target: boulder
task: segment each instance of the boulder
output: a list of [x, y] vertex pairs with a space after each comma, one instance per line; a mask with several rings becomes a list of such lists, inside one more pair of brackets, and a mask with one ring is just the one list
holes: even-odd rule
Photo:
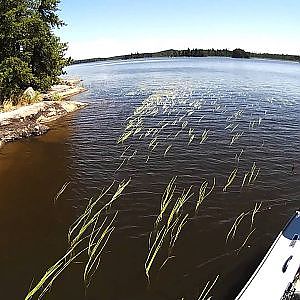
[[36, 93], [32, 87], [29, 87], [24, 91], [23, 96], [24, 97], [29, 100], [33, 100], [36, 96]]

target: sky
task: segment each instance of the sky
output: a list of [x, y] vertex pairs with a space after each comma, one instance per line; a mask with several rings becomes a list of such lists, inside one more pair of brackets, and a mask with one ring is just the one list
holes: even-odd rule
[[67, 55], [75, 59], [112, 56], [140, 52], [151, 52], [169, 49], [203, 48], [228, 49], [242, 48], [248, 51], [291, 54], [300, 54], [300, 0], [162, 0], [61, 0], [59, 15], [68, 25], [55, 32], [64, 42], [68, 42], [69, 48]]

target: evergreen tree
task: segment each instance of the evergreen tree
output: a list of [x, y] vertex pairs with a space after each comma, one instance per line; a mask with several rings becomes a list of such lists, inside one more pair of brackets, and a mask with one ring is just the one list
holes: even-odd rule
[[69, 63], [69, 59], [63, 58], [68, 44], [61, 42], [59, 38], [54, 35], [53, 29], [66, 25], [59, 18], [57, 14], [59, 0], [0, 0], [0, 103], [6, 99], [16, 99], [27, 87], [31, 86], [38, 90], [45, 90], [58, 81], [58, 76], [63, 73], [63, 68]]

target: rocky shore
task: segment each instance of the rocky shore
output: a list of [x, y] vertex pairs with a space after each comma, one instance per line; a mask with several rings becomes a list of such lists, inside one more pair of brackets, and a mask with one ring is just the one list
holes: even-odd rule
[[80, 86], [80, 80], [74, 79], [70, 79], [68, 80], [63, 80], [62, 79], [61, 84], [55, 85], [54, 84], [46, 94], [42, 94], [41, 96], [43, 100], [59, 100], [68, 98], [75, 95], [83, 92], [87, 90], [84, 87]]
[[[24, 138], [41, 135], [45, 133], [50, 129], [48, 123], [61, 117], [69, 113], [77, 110], [86, 106], [86, 104], [80, 102], [67, 100], [62, 100], [70, 97], [76, 94], [86, 91], [86, 89], [72, 82], [72, 84], [68, 83], [61, 84], [52, 87], [49, 93], [41, 95], [44, 100], [33, 104], [27, 105], [5, 112], [0, 112], [0, 149], [5, 143]], [[60, 98], [60, 101], [45, 101], [46, 99]]]

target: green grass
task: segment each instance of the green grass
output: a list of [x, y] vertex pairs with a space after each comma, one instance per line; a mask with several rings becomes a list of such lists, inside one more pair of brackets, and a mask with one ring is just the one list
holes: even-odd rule
[[[107, 188], [103, 190], [98, 198], [90, 200], [83, 213], [76, 219], [74, 223], [70, 226], [68, 236], [69, 247], [64, 255], [47, 270], [45, 274], [33, 288], [28, 293], [25, 297], [25, 300], [33, 299], [32, 297], [36, 296], [40, 299], [50, 290], [55, 280], [60, 276], [62, 272], [66, 270], [70, 264], [80, 257], [84, 262], [84, 256], [81, 256], [85, 253], [88, 258], [85, 264], [83, 276], [83, 280], [86, 287], [89, 286], [93, 276], [99, 267], [100, 262], [104, 249], [108, 242], [115, 228], [113, 224], [117, 216], [118, 210], [112, 217], [109, 213], [109, 210], [117, 199], [119, 199], [122, 193], [132, 179], [119, 183], [115, 192], [110, 197], [108, 194], [112, 189], [114, 185], [114, 182]], [[104, 197], [108, 197], [109, 199], [105, 204], [101, 203], [104, 201]], [[103, 219], [104, 211], [106, 216]]]

